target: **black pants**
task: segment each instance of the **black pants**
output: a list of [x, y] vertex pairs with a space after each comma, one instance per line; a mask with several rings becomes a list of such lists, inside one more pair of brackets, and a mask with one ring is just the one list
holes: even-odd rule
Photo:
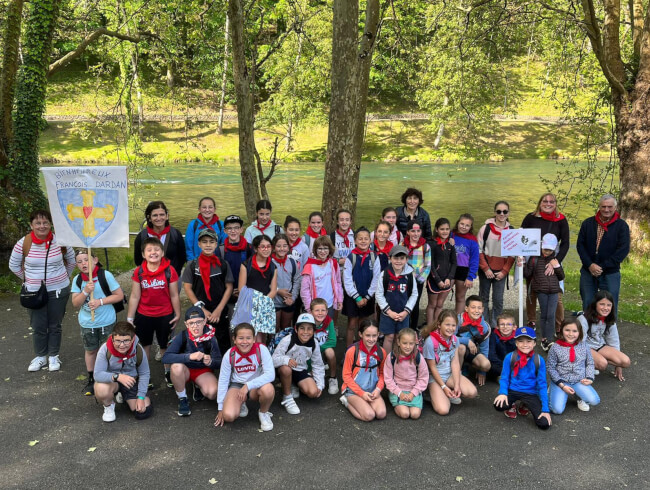
[[223, 356], [231, 346], [230, 314], [230, 310], [227, 305], [222, 312], [219, 321], [215, 324], [210, 324], [215, 330], [215, 334], [221, 355]]
[[494, 406], [497, 411], [504, 411], [509, 409], [516, 401], [520, 401], [526, 405], [530, 411], [538, 428], [546, 431], [550, 426], [546, 418], [538, 418], [542, 412], [542, 407], [540, 398], [536, 395], [512, 391], [508, 391], [508, 403], [500, 407], [494, 404]]
[[422, 294], [424, 289], [425, 283], [421, 283], [417, 282], [418, 296], [417, 301], [410, 316], [410, 327], [415, 330], [417, 330], [419, 318], [420, 306], [420, 302]]

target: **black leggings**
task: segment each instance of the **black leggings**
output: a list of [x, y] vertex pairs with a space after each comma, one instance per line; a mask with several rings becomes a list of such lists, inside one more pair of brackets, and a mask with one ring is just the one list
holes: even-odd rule
[[531, 412], [538, 429], [547, 430], [550, 426], [546, 418], [538, 418], [542, 412], [542, 407], [540, 398], [536, 395], [512, 391], [508, 391], [508, 403], [501, 406], [493, 405], [497, 411], [504, 411], [510, 409], [514, 404], [518, 400], [525, 404]]

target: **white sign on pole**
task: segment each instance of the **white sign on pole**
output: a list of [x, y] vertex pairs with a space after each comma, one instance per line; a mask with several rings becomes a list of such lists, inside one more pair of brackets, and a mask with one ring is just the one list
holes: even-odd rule
[[501, 248], [501, 256], [539, 256], [541, 243], [541, 229], [521, 229], [508, 229], [502, 231]]
[[127, 175], [125, 166], [103, 166], [99, 167], [46, 167], [40, 168], [44, 175], [49, 204], [58, 243], [66, 246], [99, 248], [108, 247], [129, 247]]

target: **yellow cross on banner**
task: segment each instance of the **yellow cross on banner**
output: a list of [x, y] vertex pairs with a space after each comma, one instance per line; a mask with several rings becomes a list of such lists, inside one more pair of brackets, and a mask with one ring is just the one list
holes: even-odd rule
[[67, 205], [68, 218], [71, 220], [78, 219], [84, 219], [84, 223], [82, 233], [86, 238], [94, 237], [98, 232], [95, 228], [94, 219], [104, 219], [107, 223], [114, 219], [114, 207], [110, 205], [103, 207], [94, 207], [93, 203], [96, 192], [83, 189], [80, 193], [83, 201], [83, 206], [76, 206], [72, 203]]

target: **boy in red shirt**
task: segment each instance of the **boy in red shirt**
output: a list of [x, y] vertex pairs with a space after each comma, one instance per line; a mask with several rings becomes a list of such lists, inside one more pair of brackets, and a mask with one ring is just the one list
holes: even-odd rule
[[[143, 263], [135, 269], [132, 277], [133, 281], [127, 316], [127, 320], [135, 326], [137, 335], [149, 360], [150, 348], [155, 332], [161, 353], [164, 354], [172, 332], [180, 317], [180, 302], [178, 288], [178, 275], [168, 259], [164, 257], [163, 245], [157, 237], [150, 237], [143, 240], [142, 247]], [[165, 376], [168, 387], [173, 387], [169, 371], [170, 367], [165, 364]]]

